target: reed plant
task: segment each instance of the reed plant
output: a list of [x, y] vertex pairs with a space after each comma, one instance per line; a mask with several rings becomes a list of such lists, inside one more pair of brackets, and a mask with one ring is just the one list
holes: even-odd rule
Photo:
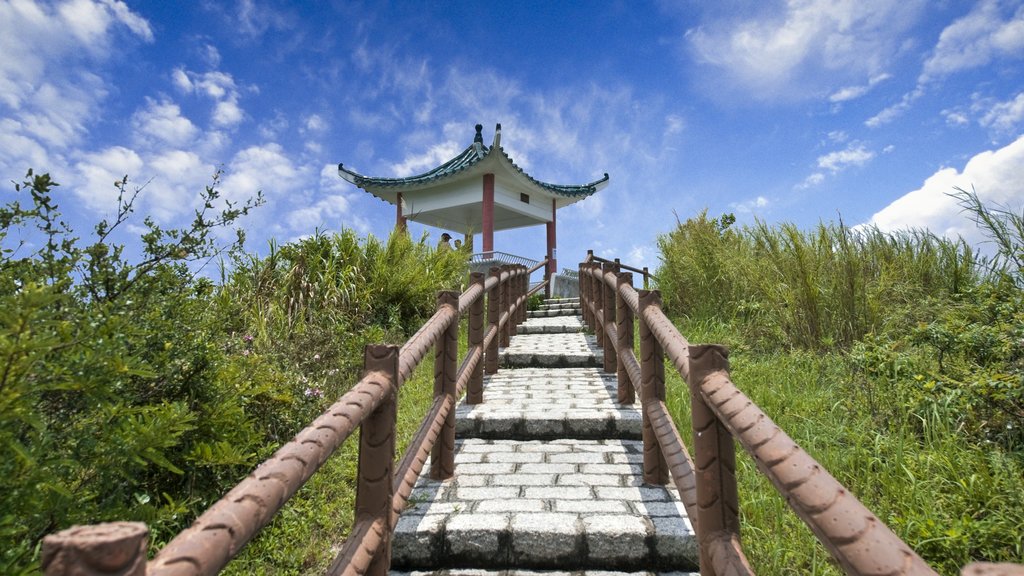
[[[791, 224], [734, 226], [731, 217], [713, 218], [701, 213], [659, 238], [663, 263], [657, 274], [667, 310], [691, 342], [718, 342], [731, 348], [732, 377], [742, 391], [940, 573], [953, 574], [973, 560], [1024, 562], [1024, 347], [1020, 344], [1024, 312], [1019, 257], [1024, 251], [1024, 214], [986, 206], [972, 193], [959, 191], [957, 197], [994, 241], [996, 257], [984, 257], [963, 241], [943, 238], [923, 230], [888, 234], [871, 227], [848, 228], [840, 221], [802, 230]], [[744, 546], [758, 574], [838, 574], [838, 567], [749, 458], [740, 456], [738, 473]], [[668, 380], [670, 408], [684, 437], [689, 442], [689, 398], [686, 386], [675, 373]]]

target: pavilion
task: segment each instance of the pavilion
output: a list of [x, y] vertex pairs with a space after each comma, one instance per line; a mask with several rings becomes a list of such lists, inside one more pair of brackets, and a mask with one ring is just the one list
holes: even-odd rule
[[543, 224], [547, 226], [547, 279], [556, 273], [556, 211], [588, 197], [606, 186], [610, 180], [607, 173], [600, 179], [584, 185], [556, 185], [535, 179], [517, 166], [500, 145], [501, 125], [497, 123], [492, 145], [488, 147], [483, 144], [482, 127], [478, 123], [473, 143], [455, 157], [423, 174], [402, 178], [364, 176], [339, 164], [339, 173], [342, 178], [376, 197], [396, 206], [396, 229], [405, 229], [407, 220], [464, 234], [470, 247], [474, 233], [482, 233], [482, 251], [486, 256], [494, 251], [494, 231]]

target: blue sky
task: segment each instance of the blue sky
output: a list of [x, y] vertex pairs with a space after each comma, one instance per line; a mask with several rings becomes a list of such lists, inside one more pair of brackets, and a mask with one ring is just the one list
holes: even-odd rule
[[[502, 144], [515, 161], [537, 179], [564, 184], [590, 182], [608, 171], [612, 183], [597, 195], [559, 212], [559, 264], [572, 267], [588, 250], [641, 265], [657, 266], [656, 236], [705, 208], [715, 215], [732, 211], [742, 223], [792, 221], [804, 227], [841, 217], [847, 224], [875, 223], [884, 229], [927, 227], [938, 233], [979, 237], [946, 194], [955, 186], [975, 187], [982, 198], [1018, 209], [1024, 204], [1024, 1], [856, 0], [597, 2], [434, 3], [274, 2], [255, 0], [189, 2], [96, 0], [46, 1], [0, 0], [0, 177], [19, 182], [28, 167], [49, 172], [63, 185], [61, 205], [81, 230], [115, 209], [114, 181], [125, 175], [145, 187], [138, 209], [165, 225], [185, 223], [214, 171], [223, 167], [222, 190], [227, 198], [244, 199], [261, 189], [268, 202], [245, 221], [251, 249], [264, 251], [270, 237], [282, 242], [342, 226], [383, 237], [394, 224], [393, 208], [338, 178], [339, 161], [369, 176], [404, 176], [427, 170], [470, 145], [477, 122], [489, 144], [495, 122], [503, 125]], [[538, 257], [545, 251], [543, 226], [496, 234], [496, 249]], [[15, 196], [10, 184], [2, 192], [5, 203]]]

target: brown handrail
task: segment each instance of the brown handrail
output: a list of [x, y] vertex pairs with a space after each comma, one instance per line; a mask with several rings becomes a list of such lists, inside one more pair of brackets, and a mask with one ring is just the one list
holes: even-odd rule
[[657, 283], [658, 279], [654, 274], [650, 273], [648, 267], [638, 268], [622, 264], [618, 258], [610, 260], [593, 254], [593, 250], [588, 250], [587, 256], [583, 262], [584, 264], [593, 262], [600, 263], [614, 264], [620, 271], [629, 271], [638, 273], [643, 275], [644, 281], [644, 289], [647, 289], [649, 285], [649, 279], [654, 279]]
[[[752, 574], [740, 544], [733, 439], [738, 441], [789, 504], [848, 574], [936, 574], [917, 554], [800, 447], [730, 381], [726, 350], [718, 346], [690, 346], [662, 312], [658, 291], [635, 291], [630, 275], [618, 273], [624, 266], [590, 256], [579, 268], [581, 302], [585, 321], [596, 333], [598, 346], [615, 349], [615, 354], [605, 354], [603, 371], [619, 373], [619, 386], [640, 384], [644, 418], [644, 478], [664, 478], [660, 469], [662, 460], [671, 468], [674, 481], [701, 543], [701, 574]], [[695, 465], [676, 436], [668, 432], [677, 430], [664, 404], [662, 353], [667, 356], [691, 389], [692, 426], [694, 431]], [[632, 314], [640, 319], [641, 355], [638, 368], [631, 344], [620, 338], [619, 330], [632, 330]], [[656, 434], [646, 434], [650, 422]]]
[[[75, 527], [44, 538], [42, 563], [46, 575], [75, 574], [81, 565], [95, 565], [100, 556], [108, 566], [114, 557], [123, 561], [121, 573], [156, 575], [216, 574], [230, 561], [359, 426], [362, 430], [360, 441], [356, 521], [342, 549], [329, 568], [328, 574], [386, 574], [390, 560], [390, 534], [430, 453], [434, 478], [450, 477], [454, 470], [454, 405], [466, 388], [476, 402], [482, 401], [482, 374], [486, 364], [496, 371], [499, 339], [505, 343], [525, 317], [529, 274], [547, 263], [546, 259], [530, 270], [520, 264], [492, 268], [489, 278], [473, 273], [465, 293], [440, 292], [437, 310], [402, 347], [373, 345], [366, 348], [363, 378], [312, 423], [258, 467], [163, 548], [152, 561], [146, 562], [146, 525], [139, 523], [120, 523]], [[396, 394], [431, 348], [435, 347], [435, 399], [417, 434], [398, 464], [394, 465]], [[456, 371], [459, 317], [469, 311], [469, 350]], [[486, 295], [488, 330], [483, 330]]]

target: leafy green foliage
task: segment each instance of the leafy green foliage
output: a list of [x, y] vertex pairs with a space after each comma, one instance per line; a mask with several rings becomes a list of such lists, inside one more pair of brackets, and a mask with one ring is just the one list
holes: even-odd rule
[[[31, 572], [38, 564], [38, 543], [43, 536], [68, 526], [111, 520], [142, 520], [150, 526], [152, 546], [159, 548], [354, 383], [365, 341], [399, 340], [433, 309], [436, 289], [459, 286], [466, 257], [454, 251], [443, 254], [399, 234], [384, 242], [346, 232], [336, 235], [319, 234], [293, 245], [274, 247], [266, 259], [241, 253], [243, 234], [224, 247], [214, 240], [262, 201], [260, 197], [237, 206], [223, 200], [214, 183], [206, 188], [190, 225], [169, 230], [146, 218], [138, 245], [117, 244], [115, 231], [130, 219], [139, 189], [128, 191], [127, 177], [116, 183], [120, 197], [115, 218], [99, 223], [84, 243], [61, 218], [52, 179], [30, 172], [16, 188], [20, 198], [0, 208], [0, 512], [0, 573]], [[223, 254], [236, 264], [223, 272], [220, 285], [196, 276], [193, 268]]]

